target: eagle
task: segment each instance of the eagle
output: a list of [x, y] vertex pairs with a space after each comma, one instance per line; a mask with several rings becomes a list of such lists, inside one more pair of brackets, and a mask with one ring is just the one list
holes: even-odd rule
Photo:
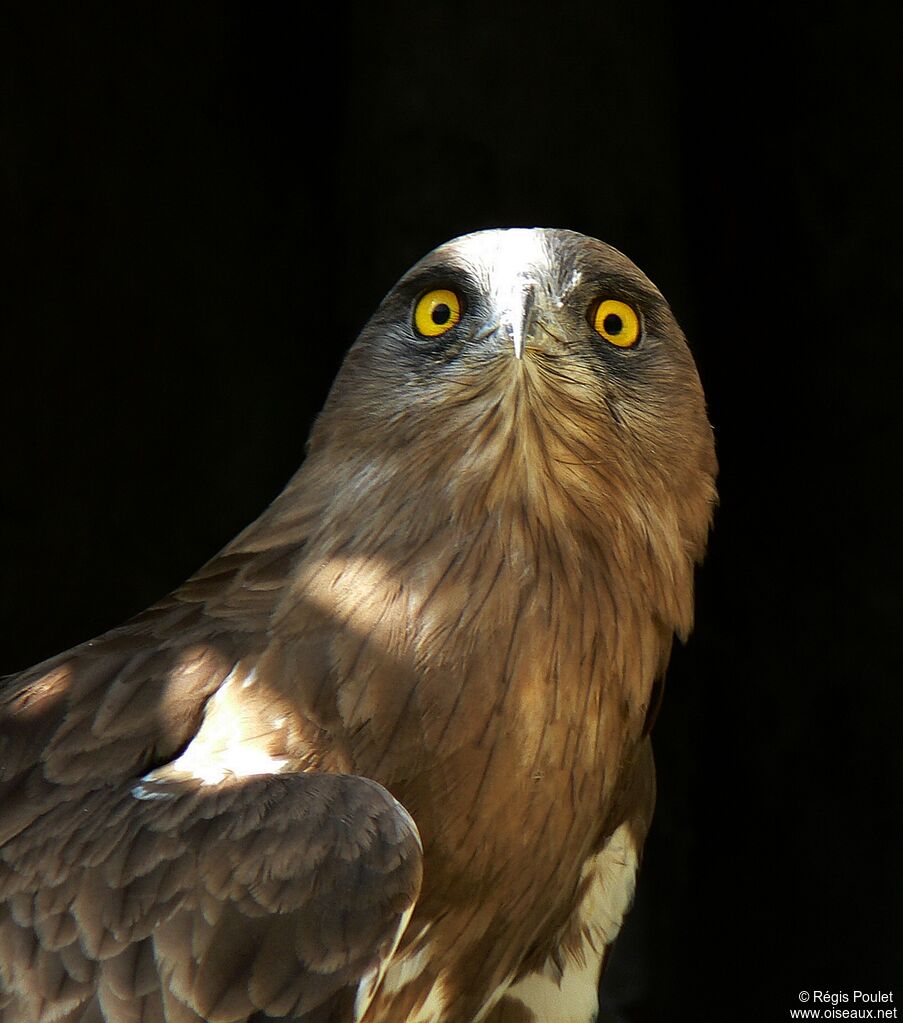
[[674, 636], [691, 630], [694, 573], [707, 541], [716, 494], [713, 434], [693, 357], [669, 307], [652, 282], [620, 252], [599, 241], [568, 230], [511, 228], [476, 232], [436, 248], [399, 279], [350, 348], [310, 436], [301, 469], [263, 514], [176, 591], [120, 627], [3, 682], [0, 691], [0, 1022], [7, 1023], [182, 1023], [287, 1020], [324, 1023], [585, 1023], [596, 1018], [599, 975], [629, 905], [655, 795], [650, 733]]

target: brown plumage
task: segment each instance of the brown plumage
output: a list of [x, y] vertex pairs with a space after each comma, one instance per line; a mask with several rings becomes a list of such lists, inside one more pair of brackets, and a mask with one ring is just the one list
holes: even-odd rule
[[715, 458], [699, 380], [684, 339], [660, 293], [625, 257], [601, 243], [567, 231], [514, 230], [478, 233], [446, 244], [422, 260], [391, 291], [349, 353], [312, 433], [306, 462], [270, 508], [179, 590], [127, 624], [6, 682], [0, 697], [0, 1007], [2, 1022], [249, 1020], [589, 1023], [601, 964], [626, 910], [654, 796], [648, 730], [673, 637], [691, 627], [693, 569], [703, 552], [714, 499]]

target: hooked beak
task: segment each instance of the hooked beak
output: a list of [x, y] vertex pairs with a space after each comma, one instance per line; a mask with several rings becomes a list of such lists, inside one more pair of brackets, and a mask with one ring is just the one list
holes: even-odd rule
[[526, 339], [532, 335], [536, 317], [536, 292], [535, 285], [531, 284], [524, 288], [522, 295], [522, 302], [520, 308], [515, 311], [509, 328], [515, 356], [518, 360], [522, 359]]

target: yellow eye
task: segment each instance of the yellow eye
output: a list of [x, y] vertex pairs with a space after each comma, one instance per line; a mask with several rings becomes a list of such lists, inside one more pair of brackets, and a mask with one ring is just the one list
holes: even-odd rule
[[615, 345], [624, 348], [630, 347], [636, 343], [640, 332], [640, 325], [637, 313], [626, 303], [612, 299], [606, 299], [598, 303], [593, 313], [592, 324], [597, 333], [606, 340]]
[[450, 330], [459, 322], [461, 315], [461, 301], [456, 293], [447, 289], [435, 289], [422, 296], [417, 302], [414, 312], [414, 325], [419, 334], [426, 337], [435, 337], [443, 334]]

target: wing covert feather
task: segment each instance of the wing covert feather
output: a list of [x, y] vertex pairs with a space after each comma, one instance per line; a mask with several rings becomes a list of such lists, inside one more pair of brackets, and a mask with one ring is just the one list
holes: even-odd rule
[[0, 798], [4, 811], [0, 827], [0, 844], [59, 802], [83, 799], [93, 789], [138, 776], [176, 756], [194, 736], [201, 722], [206, 704], [241, 660], [253, 664], [268, 641], [269, 615], [285, 581], [286, 567], [303, 545], [297, 536], [294, 544], [257, 552], [223, 551], [173, 594], [116, 629], [0, 682]]
[[212, 786], [183, 781], [144, 782], [139, 787], [114, 786], [92, 793], [82, 805], [60, 804], [0, 849], [0, 975], [12, 1002], [0, 1012], [1, 1023], [35, 1023], [90, 1011], [94, 992], [109, 1020], [198, 1019], [230, 1023], [262, 1013], [293, 1020], [352, 1020], [360, 982], [383, 972], [419, 892], [422, 856], [417, 828], [403, 807], [376, 782], [353, 776], [310, 773], [259, 777]]

